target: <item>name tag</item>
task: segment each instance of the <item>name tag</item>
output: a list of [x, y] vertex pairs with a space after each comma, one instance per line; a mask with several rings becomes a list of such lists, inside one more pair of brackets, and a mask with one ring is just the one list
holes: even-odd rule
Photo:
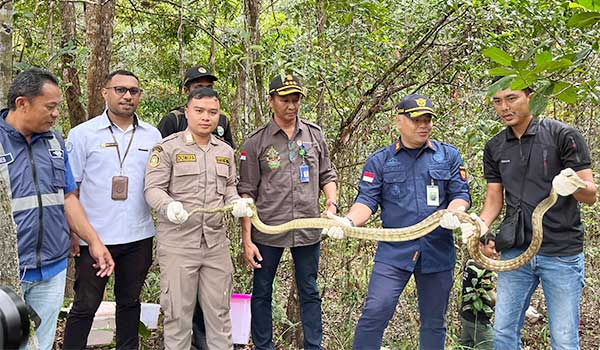
[[310, 176], [309, 167], [307, 164], [303, 164], [299, 167], [300, 173], [300, 182], [303, 183], [308, 183], [310, 180]]
[[196, 155], [194, 154], [177, 154], [176, 157], [176, 161], [177, 163], [184, 162], [196, 162]]
[[430, 206], [435, 206], [435, 207], [439, 206], [439, 190], [438, 186], [434, 185], [428, 185], [427, 188], [427, 205]]
[[230, 158], [221, 156], [217, 156], [216, 159], [217, 164], [222, 164], [229, 165], [230, 163]]

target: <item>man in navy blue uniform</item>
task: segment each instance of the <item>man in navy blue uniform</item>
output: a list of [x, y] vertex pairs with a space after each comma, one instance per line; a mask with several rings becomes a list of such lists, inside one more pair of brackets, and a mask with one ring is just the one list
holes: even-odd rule
[[[440, 209], [465, 210], [470, 206], [470, 197], [465, 168], [458, 150], [452, 146], [430, 139], [434, 113], [431, 101], [425, 96], [413, 94], [403, 98], [397, 107], [396, 123], [400, 133], [400, 139], [388, 146], [377, 151], [367, 159], [359, 185], [359, 194], [345, 218], [327, 214], [342, 226], [363, 225], [380, 206], [383, 228], [401, 228], [416, 224]], [[455, 263], [455, 250], [451, 230], [460, 227], [456, 215], [449, 213], [442, 218], [439, 228], [419, 239], [403, 242], [379, 242], [365, 306], [355, 331], [354, 350], [380, 350], [384, 331], [395, 310], [398, 298], [413, 274], [417, 285], [420, 318], [420, 349], [443, 349], [445, 340], [445, 314], [453, 281], [453, 270]], [[337, 227], [326, 232], [332, 237], [342, 238], [341, 230]]]

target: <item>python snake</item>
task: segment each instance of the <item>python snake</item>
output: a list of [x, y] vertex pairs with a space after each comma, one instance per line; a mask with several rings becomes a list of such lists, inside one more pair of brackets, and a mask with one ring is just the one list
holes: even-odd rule
[[[532, 239], [530, 245], [520, 256], [507, 260], [497, 260], [489, 258], [482, 253], [479, 248], [479, 242], [480, 234], [472, 234], [467, 243], [467, 249], [470, 255], [478, 265], [486, 269], [499, 272], [514, 270], [528, 263], [537, 253], [541, 245], [543, 237], [543, 229], [542, 220], [544, 215], [556, 202], [559, 196], [553, 188], [549, 195], [536, 206], [532, 215]], [[445, 213], [450, 212], [456, 215], [461, 223], [469, 223], [475, 226], [475, 233], [481, 233], [481, 227], [478, 221], [474, 220], [466, 212], [456, 212], [446, 209], [437, 211], [415, 225], [402, 228], [380, 228], [354, 227], [342, 227], [346, 237], [361, 239], [396, 242], [413, 240], [424, 236], [439, 226], [439, 221]], [[332, 220], [321, 218], [309, 218], [297, 219], [278, 225], [268, 225], [262, 222], [258, 216], [255, 204], [249, 204], [254, 213], [250, 219], [255, 228], [264, 234], [278, 234], [297, 229], [322, 229], [341, 225]], [[230, 204], [224, 207], [211, 209], [197, 208], [189, 212], [189, 216], [195, 213], [207, 213], [230, 212], [234, 206]], [[585, 183], [578, 184], [579, 189], [585, 187]]]

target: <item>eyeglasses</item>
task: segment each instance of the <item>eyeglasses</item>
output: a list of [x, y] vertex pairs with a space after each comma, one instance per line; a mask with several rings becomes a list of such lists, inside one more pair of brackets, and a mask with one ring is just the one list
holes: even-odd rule
[[139, 95], [142, 91], [143, 90], [136, 87], [129, 88], [121, 86], [115, 86], [113, 87], [106, 87], [106, 89], [110, 89], [110, 88], [114, 89], [115, 93], [120, 96], [122, 96], [129, 92], [131, 96], [135, 96]]

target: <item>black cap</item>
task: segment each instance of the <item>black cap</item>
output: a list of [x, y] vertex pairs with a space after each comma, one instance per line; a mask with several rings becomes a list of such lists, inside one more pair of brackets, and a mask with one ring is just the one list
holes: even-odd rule
[[432, 116], [436, 116], [433, 110], [433, 105], [430, 99], [425, 96], [417, 94], [412, 94], [403, 98], [397, 106], [398, 112], [407, 115], [412, 118], [416, 118], [422, 115], [427, 114], [431, 114]]
[[218, 78], [212, 74], [209, 70], [201, 66], [193, 66], [187, 70], [184, 80], [184, 86], [186, 86], [192, 81], [199, 78], [204, 77], [208, 78], [209, 79], [214, 82], [214, 81], [218, 80]]
[[269, 94], [272, 95], [276, 94], [282, 96], [288, 95], [294, 93], [299, 93], [304, 96], [306, 96], [305, 90], [302, 85], [298, 77], [290, 74], [289, 74], [284, 77], [280, 75], [275, 76], [271, 81], [269, 85]]

